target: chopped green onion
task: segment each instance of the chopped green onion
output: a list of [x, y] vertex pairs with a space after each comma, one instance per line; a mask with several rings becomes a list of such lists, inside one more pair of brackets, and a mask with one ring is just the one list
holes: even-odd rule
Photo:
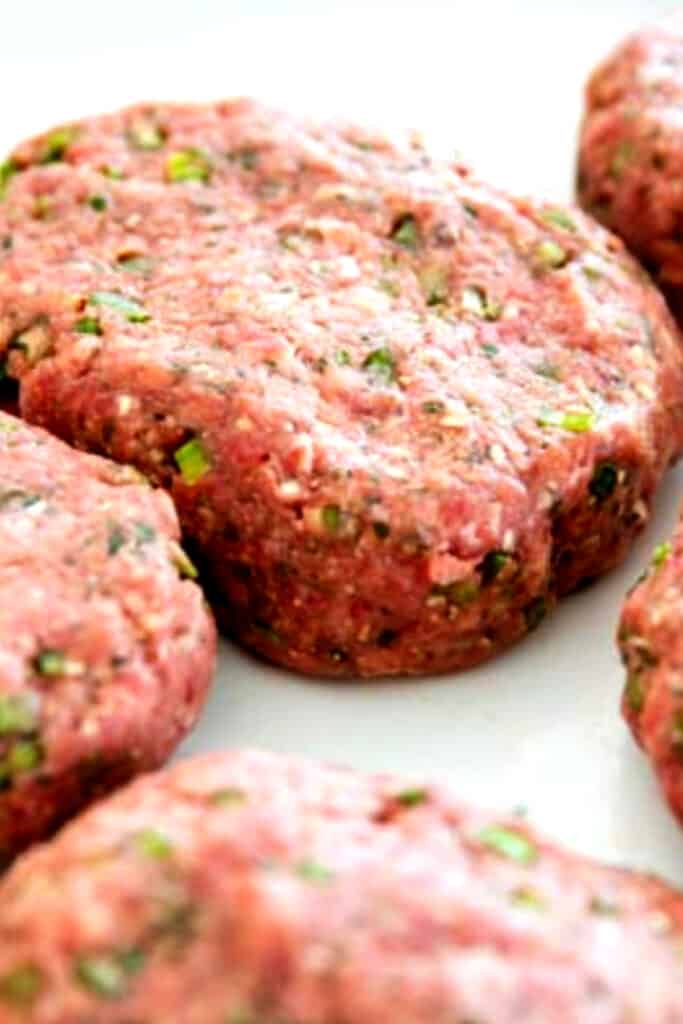
[[92, 293], [89, 298], [90, 303], [97, 306], [105, 306], [123, 314], [130, 323], [146, 323], [151, 317], [137, 301], [119, 293], [103, 291]]
[[652, 564], [654, 568], [659, 568], [667, 561], [671, 554], [672, 547], [670, 542], [663, 542], [655, 546], [652, 556]]
[[479, 842], [490, 850], [501, 856], [525, 865], [530, 865], [538, 859], [538, 850], [534, 843], [521, 833], [511, 828], [495, 825], [490, 825], [481, 831], [478, 836]]
[[416, 807], [428, 801], [428, 793], [426, 789], [422, 788], [411, 788], [399, 792], [396, 796], [397, 802], [402, 806], [408, 808]]
[[199, 574], [197, 569], [189, 557], [181, 546], [175, 542], [172, 542], [171, 549], [174, 564], [178, 571], [181, 578], [188, 579], [197, 579]]
[[489, 343], [482, 343], [481, 348], [482, 352], [489, 358], [496, 356], [499, 352], [499, 348], [495, 344]]
[[13, 744], [5, 758], [5, 763], [12, 776], [31, 772], [41, 764], [43, 759], [43, 752], [41, 744], [32, 740], [20, 740]]
[[134, 524], [134, 530], [137, 544], [142, 545], [154, 541], [156, 537], [156, 530], [148, 524], [139, 522]]
[[543, 269], [560, 269], [567, 265], [569, 261], [569, 255], [563, 247], [553, 239], [547, 239], [538, 244], [535, 251], [537, 264]]
[[14, 695], [0, 695], [0, 736], [18, 733], [28, 733], [33, 731], [38, 723], [38, 717], [37, 708], [27, 695], [18, 694]]
[[579, 433], [588, 432], [594, 428], [596, 421], [596, 414], [590, 410], [562, 412], [549, 410], [542, 412], [537, 421], [539, 426], [548, 427], [556, 427], [570, 432]]
[[331, 532], [335, 532], [339, 530], [342, 522], [341, 508], [337, 505], [329, 504], [323, 507], [321, 513], [322, 522], [325, 528]]
[[633, 672], [627, 678], [624, 694], [625, 701], [630, 710], [637, 714], [642, 710], [645, 702], [645, 692], [640, 675], [641, 674]]
[[209, 800], [213, 805], [223, 807], [239, 805], [245, 803], [247, 798], [245, 793], [242, 789], [235, 787], [226, 787], [215, 791], [210, 795]]
[[480, 573], [483, 585], [487, 585], [494, 580], [510, 561], [510, 555], [504, 551], [500, 550], [493, 550], [488, 552], [477, 566], [477, 569]]
[[630, 140], [624, 140], [619, 143], [612, 158], [609, 169], [612, 176], [617, 179], [621, 178], [628, 166], [635, 156], [637, 151], [634, 143]]
[[576, 232], [576, 224], [570, 216], [567, 211], [557, 208], [544, 211], [540, 215], [542, 220], [548, 224], [572, 232]]
[[106, 210], [108, 206], [108, 201], [106, 197], [102, 195], [93, 195], [88, 199], [88, 203], [91, 208], [97, 212], [102, 212]]
[[211, 176], [211, 164], [207, 156], [197, 149], [191, 148], [171, 154], [166, 161], [166, 175], [168, 180], [175, 183], [181, 182], [196, 181], [207, 183]]
[[365, 359], [362, 365], [363, 369], [369, 372], [373, 378], [379, 382], [387, 384], [393, 383], [395, 379], [395, 361], [392, 353], [389, 348], [383, 347], [373, 350]]
[[75, 327], [76, 332], [83, 334], [97, 335], [98, 336], [102, 334], [102, 328], [99, 319], [96, 317], [86, 316], [81, 318], [76, 322]]
[[77, 959], [74, 968], [75, 979], [86, 990], [100, 997], [112, 999], [122, 998], [128, 991], [130, 977], [140, 971], [144, 965], [144, 953], [140, 950], [135, 949], [124, 952], [119, 952], [112, 955], [98, 955], [82, 956]]
[[439, 400], [428, 400], [422, 403], [422, 410], [428, 414], [438, 414], [443, 412], [445, 408], [444, 403]]
[[113, 556], [117, 554], [126, 543], [126, 537], [122, 529], [117, 525], [112, 525], [109, 531], [107, 543], [108, 556]]
[[10, 158], [1, 163], [0, 164], [0, 200], [3, 199], [10, 181], [15, 174], [19, 171], [18, 165]]
[[32, 1005], [40, 994], [44, 983], [44, 974], [35, 964], [27, 963], [5, 974], [0, 977], [0, 1002], [10, 1006], [26, 1008]]
[[516, 889], [511, 893], [511, 901], [515, 906], [535, 911], [543, 911], [546, 907], [546, 903], [533, 889], [524, 886]]
[[62, 161], [69, 147], [74, 141], [78, 133], [78, 128], [75, 126], [64, 126], [55, 130], [46, 137], [40, 159], [41, 163], [45, 164]]
[[163, 834], [154, 829], [150, 828], [137, 833], [135, 837], [135, 844], [140, 852], [151, 859], [162, 860], [168, 859], [173, 854], [173, 845]]
[[345, 350], [338, 350], [335, 354], [334, 358], [336, 363], [341, 366], [346, 366], [351, 364], [351, 358], [349, 352]]
[[421, 240], [419, 228], [415, 217], [411, 214], [405, 214], [396, 220], [392, 228], [390, 237], [393, 241], [407, 249], [413, 251], [417, 250]]
[[423, 268], [416, 274], [427, 306], [435, 306], [445, 303], [449, 297], [449, 282], [447, 270], [441, 266], [432, 265]]
[[323, 865], [311, 860], [305, 860], [296, 865], [295, 871], [298, 876], [307, 881], [319, 883], [327, 883], [334, 877], [333, 873]]
[[34, 666], [36, 670], [40, 675], [48, 677], [56, 677], [65, 674], [68, 660], [64, 652], [54, 649], [45, 649], [37, 655], [34, 662]]
[[185, 483], [191, 486], [195, 484], [212, 469], [212, 465], [210, 457], [200, 438], [194, 438], [186, 443], [176, 450], [174, 457]]

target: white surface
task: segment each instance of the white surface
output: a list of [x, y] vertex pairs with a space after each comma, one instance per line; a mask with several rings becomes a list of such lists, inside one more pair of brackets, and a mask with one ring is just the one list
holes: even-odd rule
[[[348, 115], [393, 128], [418, 126], [444, 154], [457, 150], [497, 184], [562, 200], [570, 199], [582, 83], [590, 67], [628, 29], [670, 5], [640, 2], [497, 2], [407, 5], [346, 5], [343, 10], [330, 3], [226, 3], [197, 0], [103, 4], [66, 1], [7, 5], [0, 41], [1, 146], [60, 120], [143, 98], [189, 99], [249, 93], [305, 113]], [[450, 779], [463, 798], [502, 809], [523, 805], [538, 825], [570, 846], [608, 860], [653, 870], [683, 883], [683, 839], [661, 802], [647, 764], [635, 748], [617, 711], [623, 677], [612, 640], [623, 595], [657, 542], [671, 530], [683, 485], [683, 471], [672, 472], [662, 490], [653, 522], [625, 565], [588, 592], [567, 600], [535, 635], [508, 654], [473, 672], [441, 680], [357, 685], [314, 683], [265, 667], [225, 644], [215, 688], [201, 725], [183, 747], [183, 754], [233, 745], [253, 745], [320, 756], [368, 768]]]

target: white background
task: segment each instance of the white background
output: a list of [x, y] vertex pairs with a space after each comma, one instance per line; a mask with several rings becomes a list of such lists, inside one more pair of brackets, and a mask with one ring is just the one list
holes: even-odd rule
[[[514, 190], [566, 201], [571, 196], [575, 133], [581, 107], [581, 86], [591, 66], [630, 28], [671, 6], [667, 3], [527, 0], [425, 4], [221, 3], [216, 0], [24, 3], [3, 3], [0, 30], [0, 147], [58, 121], [141, 99], [197, 99], [248, 93], [304, 113], [347, 115], [392, 129], [419, 127], [439, 152], [462, 152], [483, 176]], [[612, 640], [623, 594], [643, 566], [654, 543], [669, 533], [683, 489], [683, 470], [669, 476], [659, 499], [655, 519], [623, 568], [582, 595], [569, 599], [533, 637], [486, 667], [457, 677], [398, 683], [333, 685], [301, 680], [261, 665], [225, 644], [215, 688], [202, 724], [185, 745], [183, 753], [232, 745], [255, 745], [349, 762], [361, 768], [396, 770], [408, 775], [448, 778], [463, 798], [501, 809], [524, 805], [535, 823], [570, 846], [612, 861], [654, 870], [683, 883], [683, 839], [663, 805], [645, 760], [636, 750], [617, 712], [622, 676]]]

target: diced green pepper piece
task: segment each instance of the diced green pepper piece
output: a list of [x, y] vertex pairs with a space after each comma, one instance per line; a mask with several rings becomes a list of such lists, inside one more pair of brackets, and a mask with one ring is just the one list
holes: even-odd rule
[[478, 286], [468, 286], [463, 289], [461, 301], [463, 310], [487, 321], [496, 321], [501, 317], [504, 307], [500, 302], [489, 297], [484, 289]]
[[596, 422], [596, 414], [590, 410], [583, 410], [563, 412], [547, 410], [542, 412], [537, 421], [540, 426], [547, 427], [554, 427], [575, 433], [584, 433], [592, 430]]
[[419, 806], [427, 802], [429, 797], [428, 791], [424, 788], [420, 787], [405, 789], [396, 795], [397, 802], [402, 806], [407, 808], [411, 808]]
[[124, 315], [127, 320], [132, 323], [144, 323], [150, 320], [150, 316], [136, 300], [116, 292], [93, 292], [89, 298], [90, 303], [97, 306], [104, 306]]
[[524, 865], [530, 865], [538, 859], [538, 850], [535, 844], [523, 834], [511, 828], [495, 825], [490, 825], [481, 831], [478, 836], [479, 842], [490, 850], [503, 857]]
[[392, 229], [390, 237], [395, 242], [405, 248], [412, 251], [416, 251], [421, 241], [419, 226], [415, 218], [412, 214], [405, 214], [396, 220]]
[[212, 469], [211, 458], [200, 438], [194, 438], [178, 448], [174, 454], [174, 458], [185, 483], [191, 486], [195, 484]]
[[194, 181], [206, 183], [210, 180], [212, 168], [207, 156], [197, 149], [190, 148], [169, 155], [166, 164], [166, 176], [169, 181], [176, 183]]

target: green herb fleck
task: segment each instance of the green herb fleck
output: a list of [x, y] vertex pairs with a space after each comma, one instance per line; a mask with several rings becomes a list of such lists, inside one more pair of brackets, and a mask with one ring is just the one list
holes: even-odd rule
[[9, 183], [12, 178], [19, 170], [18, 166], [11, 158], [0, 163], [0, 201], [4, 198]]
[[416, 251], [421, 241], [419, 228], [415, 217], [411, 214], [405, 214], [398, 218], [393, 225], [390, 236], [393, 241], [405, 248], [412, 251]]
[[45, 139], [40, 159], [41, 163], [45, 164], [62, 161], [69, 148], [74, 141], [78, 133], [77, 126], [63, 126], [50, 133]]
[[177, 183], [182, 182], [196, 181], [206, 183], [210, 180], [212, 168], [208, 157], [195, 147], [171, 154], [166, 161], [166, 175], [169, 181]]
[[102, 328], [99, 319], [96, 317], [86, 316], [81, 318], [76, 322], [75, 327], [76, 332], [83, 334], [97, 335], [98, 336], [102, 334]]
[[339, 350], [335, 352], [334, 358], [336, 363], [341, 366], [346, 366], [351, 364], [351, 358], [349, 352], [346, 350]]
[[572, 232], [576, 232], [576, 224], [567, 211], [557, 208], [544, 211], [541, 214], [541, 219], [548, 224]]
[[618, 471], [616, 466], [611, 463], [604, 463], [597, 465], [589, 484], [589, 493], [599, 501], [603, 501], [612, 495], [616, 487], [618, 480]]
[[362, 365], [364, 370], [368, 371], [375, 380], [381, 383], [390, 384], [394, 382], [395, 378], [395, 361], [391, 350], [385, 347], [374, 350], [366, 357]]
[[620, 142], [615, 151], [610, 164], [610, 174], [616, 179], [620, 179], [628, 166], [635, 156], [637, 151], [634, 143], [630, 140], [624, 140]]
[[522, 885], [513, 891], [510, 898], [513, 905], [522, 908], [535, 911], [542, 911], [546, 909], [546, 903], [534, 889]]
[[260, 160], [260, 154], [258, 150], [249, 147], [246, 147], [233, 151], [228, 154], [228, 160], [239, 163], [243, 170], [252, 171], [258, 167]]
[[141, 522], [139, 522], [134, 525], [135, 538], [138, 545], [143, 545], [154, 541], [156, 537], [156, 530], [148, 524]]
[[474, 580], [460, 580], [446, 584], [435, 584], [431, 590], [431, 595], [446, 597], [447, 600], [459, 607], [465, 607], [475, 601], [479, 595], [479, 584]]
[[38, 723], [37, 709], [27, 695], [0, 695], [0, 736], [4, 736], [19, 733], [28, 733], [33, 731]]
[[191, 486], [195, 484], [212, 469], [211, 458], [200, 438], [194, 438], [183, 445], [175, 451], [174, 458], [185, 483]]
[[102, 175], [112, 180], [124, 180], [124, 174], [120, 169], [105, 164], [100, 170]]
[[95, 212], [104, 212], [108, 206], [108, 201], [106, 197], [102, 195], [92, 195], [88, 200], [89, 205]]
[[565, 249], [557, 242], [551, 239], [546, 239], [537, 245], [535, 252], [536, 261], [540, 268], [548, 270], [556, 269], [560, 269], [566, 266], [569, 261], [569, 255]]
[[132, 323], [144, 323], [150, 320], [150, 316], [137, 301], [119, 293], [103, 291], [92, 293], [89, 298], [91, 304], [110, 308], [124, 315], [127, 320]]
[[173, 846], [166, 836], [154, 829], [150, 828], [141, 831], [134, 836], [136, 848], [145, 856], [151, 859], [160, 860], [166, 860], [170, 858], [173, 852]]
[[428, 400], [422, 403], [422, 411], [428, 414], [439, 414], [444, 412], [445, 407], [443, 402], [438, 400]]
[[148, 258], [143, 256], [130, 254], [120, 257], [117, 261], [117, 266], [122, 270], [132, 273], [146, 273], [150, 271], [152, 267], [152, 261]]
[[301, 878], [307, 881], [318, 883], [328, 883], [334, 877], [333, 872], [323, 865], [315, 861], [307, 859], [296, 865], [295, 872]]
[[27, 963], [5, 974], [0, 977], [0, 1002], [15, 1007], [30, 1007], [40, 995], [44, 982], [43, 972], [35, 964]]
[[584, 433], [592, 430], [596, 422], [596, 414], [590, 410], [583, 410], [563, 412], [547, 410], [542, 412], [537, 421], [539, 426], [548, 427], [554, 427], [575, 433]]
[[499, 301], [489, 298], [485, 290], [478, 286], [468, 286], [463, 289], [461, 302], [463, 310], [487, 321], [495, 321], [499, 319], [503, 312], [503, 305]]
[[627, 678], [624, 694], [624, 698], [627, 705], [630, 710], [637, 714], [641, 712], [645, 702], [645, 690], [639, 673], [633, 672]]
[[491, 825], [482, 830], [478, 836], [479, 842], [486, 847], [499, 855], [524, 865], [530, 865], [538, 859], [538, 850], [534, 843], [521, 833], [511, 828], [495, 825]]
[[509, 562], [511, 557], [509, 554], [501, 550], [492, 550], [486, 554], [477, 566], [477, 571], [481, 574], [482, 585], [487, 585], [492, 583]]
[[324, 527], [331, 532], [335, 532], [339, 530], [342, 522], [342, 516], [340, 506], [329, 503], [322, 508], [321, 516]]
[[499, 352], [499, 348], [495, 344], [489, 343], [484, 343], [480, 346], [483, 353], [489, 358], [496, 356]]
[[246, 794], [243, 790], [237, 787], [225, 787], [211, 793], [209, 799], [211, 804], [221, 807], [235, 806], [240, 805], [245, 803], [247, 799]]
[[11, 747], [5, 758], [5, 763], [9, 771], [10, 775], [14, 776], [31, 772], [41, 764], [43, 759], [43, 750], [41, 745], [36, 741], [26, 739], [15, 742]]
[[401, 791], [396, 795], [396, 799], [399, 804], [404, 807], [409, 808], [417, 807], [427, 802], [429, 795], [426, 789], [421, 788], [411, 788]]
[[655, 569], [660, 568], [668, 559], [671, 553], [672, 547], [670, 542], [662, 542], [655, 546], [652, 556], [652, 564]]
[[111, 955], [88, 955], [79, 957], [74, 966], [75, 979], [86, 990], [102, 998], [115, 999], [124, 997], [128, 990], [131, 978], [143, 968], [145, 960], [143, 951], [136, 949], [117, 952]]
[[108, 556], [113, 556], [117, 554], [126, 543], [126, 538], [122, 529], [117, 525], [112, 525], [109, 530], [107, 545]]
[[56, 677], [64, 674], [67, 667], [67, 658], [63, 651], [55, 649], [45, 649], [37, 655], [34, 661], [34, 665], [35, 669], [40, 675], [48, 677]]

